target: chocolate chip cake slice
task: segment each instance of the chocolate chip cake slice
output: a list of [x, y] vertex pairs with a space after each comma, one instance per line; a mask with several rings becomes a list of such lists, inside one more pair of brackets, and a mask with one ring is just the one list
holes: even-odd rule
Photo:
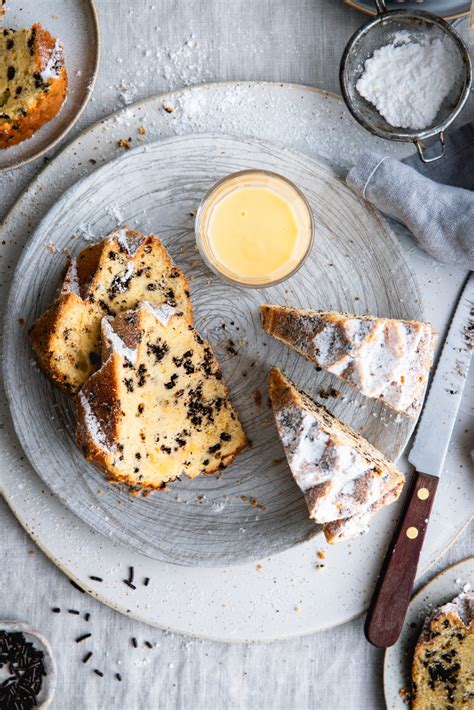
[[303, 310], [273, 305], [262, 305], [263, 328], [269, 334], [292, 348], [318, 366], [338, 376], [368, 397], [381, 399], [388, 407], [409, 416], [415, 416], [420, 410], [432, 359], [434, 337], [431, 325], [427, 323], [311, 310]]
[[462, 593], [451, 602], [442, 606], [429, 615], [425, 622], [423, 630], [415, 649], [412, 671], [412, 710], [472, 710], [474, 706], [474, 593]]
[[0, 148], [6, 148], [19, 143], [28, 138], [58, 113], [66, 98], [68, 82], [62, 44], [39, 24], [35, 24], [30, 28], [17, 30], [5, 28], [0, 30]]
[[275, 367], [270, 373], [269, 391], [277, 427], [293, 477], [303, 493], [312, 519], [322, 525], [327, 541], [333, 543], [352, 538], [367, 532], [370, 519], [374, 512], [399, 498], [405, 477], [371, 444], [347, 425], [338, 420], [299, 389]]
[[103, 366], [88, 379], [77, 397], [77, 441], [85, 456], [103, 470], [108, 478], [136, 486], [161, 488], [165, 483], [185, 475], [193, 479], [202, 473], [212, 473], [229, 465], [237, 454], [247, 446], [247, 438], [229, 399], [221, 371], [209, 344], [200, 337], [186, 317], [167, 305], [158, 307], [144, 301], [137, 309], [127, 311], [114, 318], [105, 317], [102, 322]]
[[88, 378], [101, 364], [100, 323], [105, 315], [113, 316], [123, 311], [134, 307], [142, 300], [147, 300], [155, 305], [168, 304], [184, 314], [188, 321], [192, 322], [192, 308], [187, 280], [176, 266], [158, 238], [152, 235], [147, 236], [135, 230], [122, 228], [113, 232], [103, 241], [87, 247], [71, 259], [60, 294], [52, 306], [36, 321], [31, 330], [32, 346], [39, 364], [49, 377], [66, 392], [76, 393]]

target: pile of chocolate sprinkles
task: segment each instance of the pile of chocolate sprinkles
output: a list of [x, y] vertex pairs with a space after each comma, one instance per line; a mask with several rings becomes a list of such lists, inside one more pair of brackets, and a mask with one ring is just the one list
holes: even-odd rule
[[31, 642], [27, 642], [22, 632], [14, 632], [0, 631], [0, 668], [6, 666], [10, 675], [0, 685], [0, 709], [5, 710], [29, 710], [37, 705], [37, 697], [41, 690], [43, 677], [46, 673], [43, 661], [43, 652], [35, 648]]

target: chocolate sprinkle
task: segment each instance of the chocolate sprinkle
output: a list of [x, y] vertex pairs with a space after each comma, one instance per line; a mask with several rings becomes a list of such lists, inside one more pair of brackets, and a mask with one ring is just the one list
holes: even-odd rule
[[76, 643], [79, 643], [91, 637], [92, 634], [91, 633], [88, 633], [84, 634], [75, 639]]
[[132, 637], [131, 640], [131, 642], [134, 648], [137, 648], [138, 646], [137, 639], [134, 637]]
[[132, 589], [135, 590], [136, 590], [136, 586], [127, 579], [124, 579], [123, 582]]
[[96, 576], [92, 575], [91, 574], [89, 578], [94, 581], [101, 582], [103, 582], [103, 578]]
[[76, 589], [82, 593], [85, 593], [85, 590], [84, 590], [77, 584], [72, 580], [70, 579], [69, 581], [72, 586]]
[[62, 610], [58, 607], [54, 607], [53, 609], [52, 607], [52, 612], [56, 613], [60, 613], [61, 611]]
[[147, 647], [151, 649], [153, 648], [153, 644], [151, 642], [147, 641], [144, 642]]
[[128, 581], [131, 583], [133, 583], [134, 579], [134, 568], [135, 567], [131, 566], [129, 568], [129, 574]]
[[23, 634], [19, 632], [12, 632], [0, 631], [0, 667], [4, 666], [10, 675], [0, 684], [0, 709], [5, 710], [29, 710], [37, 705], [36, 696], [40, 693], [42, 685], [42, 677], [46, 675], [43, 659], [43, 652], [35, 648], [31, 642], [27, 642]]
[[97, 669], [94, 669], [94, 673], [100, 677], [103, 677], [104, 675], [105, 674], [101, 671]]
[[148, 577], [146, 577], [143, 582], [144, 586], [148, 586], [150, 581], [150, 578]]
[[79, 615], [81, 613], [78, 610], [70, 609], [69, 608], [68, 613], [75, 615]]
[[90, 614], [91, 613], [87, 612], [84, 614], [84, 618], [87, 623], [90, 619]]
[[84, 664], [88, 662], [92, 656], [94, 654], [90, 651], [83, 657], [82, 662]]
[[120, 673], [116, 673], [115, 676], [115, 677], [118, 681], [122, 681], [122, 678]]

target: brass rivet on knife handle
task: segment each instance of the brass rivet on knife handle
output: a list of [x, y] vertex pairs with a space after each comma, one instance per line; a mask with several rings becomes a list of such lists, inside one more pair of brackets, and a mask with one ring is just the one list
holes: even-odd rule
[[429, 490], [426, 488], [422, 487], [418, 489], [417, 494], [418, 498], [421, 500], [426, 500], [429, 498], [430, 494]]
[[[410, 490], [408, 494], [400, 520], [391, 543], [388, 549], [370, 606], [365, 626], [365, 634], [370, 643], [378, 647], [386, 648], [396, 643], [401, 631], [411, 595], [419, 558], [425, 536], [439, 478], [415, 472]], [[419, 492], [424, 490], [428, 491], [428, 497], [423, 492], [420, 497]]]

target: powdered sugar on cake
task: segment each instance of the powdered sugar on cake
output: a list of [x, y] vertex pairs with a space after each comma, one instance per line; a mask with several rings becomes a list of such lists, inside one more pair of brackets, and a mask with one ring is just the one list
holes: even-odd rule
[[84, 394], [81, 391], [78, 395], [79, 402], [84, 411], [84, 421], [88, 431], [93, 440], [105, 450], [111, 451], [112, 449], [107, 443], [100, 421], [95, 415], [91, 407], [89, 402]]
[[316, 522], [325, 523], [367, 512], [375, 502], [381, 499], [389, 477], [388, 472], [383, 470], [374, 474], [374, 463], [361, 454], [356, 448], [340, 441], [333, 435], [325, 431], [315, 417], [308, 412], [303, 411], [295, 406], [283, 408], [275, 413], [277, 426], [286, 451], [289, 464], [296, 482], [307, 498], [311, 516]]

